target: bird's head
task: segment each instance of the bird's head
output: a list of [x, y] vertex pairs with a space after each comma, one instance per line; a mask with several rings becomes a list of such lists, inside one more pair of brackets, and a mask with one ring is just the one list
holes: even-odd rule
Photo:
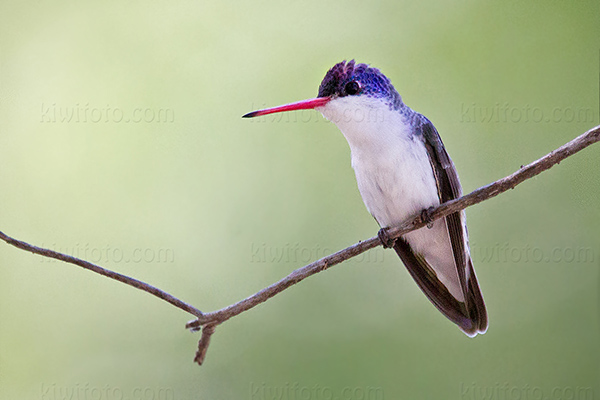
[[317, 97], [285, 105], [252, 112], [242, 116], [247, 118], [287, 111], [309, 109], [317, 109], [328, 119], [336, 123], [346, 120], [356, 120], [360, 117], [361, 111], [368, 111], [375, 108], [384, 107], [390, 110], [397, 109], [402, 106], [402, 100], [388, 78], [377, 69], [364, 64], [356, 64], [354, 60], [348, 62], [343, 61], [333, 66], [326, 74], [320, 85]]

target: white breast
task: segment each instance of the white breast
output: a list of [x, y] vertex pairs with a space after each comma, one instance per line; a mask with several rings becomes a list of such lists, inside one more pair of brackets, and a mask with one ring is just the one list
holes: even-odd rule
[[350, 146], [353, 167], [355, 171], [359, 189], [368, 210], [383, 227], [397, 224], [427, 208], [439, 204], [435, 180], [422, 137], [414, 136], [400, 113], [394, 110], [390, 110], [378, 99], [361, 96], [337, 98], [320, 109], [326, 118], [335, 123], [345, 136]]
[[[411, 128], [397, 110], [391, 110], [378, 99], [364, 96], [348, 96], [335, 99], [318, 109], [327, 119], [335, 123], [348, 141], [351, 150], [352, 166], [355, 172], [359, 190], [367, 208], [382, 228], [396, 225], [411, 217], [415, 217], [424, 209], [439, 205], [439, 200], [435, 178], [433, 172], [422, 136], [413, 135]], [[453, 253], [445, 220], [437, 220], [431, 229], [422, 228], [403, 236], [414, 251], [423, 255], [427, 261], [437, 273], [438, 277], [458, 300], [463, 300], [463, 295], [459, 283]]]

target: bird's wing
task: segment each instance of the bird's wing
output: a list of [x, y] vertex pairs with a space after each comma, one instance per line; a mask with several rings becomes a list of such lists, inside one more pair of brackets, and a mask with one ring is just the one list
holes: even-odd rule
[[[414, 253], [406, 241], [400, 238], [394, 247], [396, 251], [406, 266], [413, 278], [431, 301], [443, 314], [459, 326], [467, 335], [472, 336], [487, 331], [487, 313], [474, 271], [468, 249], [466, 226], [463, 212], [456, 212], [445, 217], [460, 286], [464, 295], [464, 302], [456, 299], [438, 278], [434, 270], [420, 254]], [[419, 124], [418, 128], [423, 137], [434, 174], [441, 203], [460, 197], [462, 192], [459, 178], [453, 163], [448, 155], [437, 131], [431, 122], [419, 113], [418, 118]]]

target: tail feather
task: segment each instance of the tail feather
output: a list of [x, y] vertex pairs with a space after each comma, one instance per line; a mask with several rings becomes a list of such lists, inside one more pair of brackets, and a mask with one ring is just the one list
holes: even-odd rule
[[413, 278], [425, 294], [438, 310], [458, 326], [466, 334], [471, 337], [484, 333], [487, 329], [488, 323], [487, 314], [485, 306], [470, 257], [467, 261], [467, 281], [464, 290], [464, 301], [458, 301], [438, 278], [435, 272], [423, 257], [413, 252], [409, 244], [404, 239], [400, 238], [395, 243], [394, 248]]

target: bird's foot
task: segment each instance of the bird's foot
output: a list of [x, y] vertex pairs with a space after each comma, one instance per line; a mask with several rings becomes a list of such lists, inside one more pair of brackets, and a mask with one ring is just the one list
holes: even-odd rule
[[397, 239], [395, 238], [391, 238], [388, 233], [388, 228], [381, 228], [378, 232], [378, 236], [382, 244], [385, 249], [393, 247]]
[[421, 221], [425, 222], [428, 229], [432, 229], [434, 221], [433, 220], [431, 216], [432, 210], [433, 212], [434, 207], [433, 206], [428, 208], [421, 211], [421, 216], [420, 214]]

